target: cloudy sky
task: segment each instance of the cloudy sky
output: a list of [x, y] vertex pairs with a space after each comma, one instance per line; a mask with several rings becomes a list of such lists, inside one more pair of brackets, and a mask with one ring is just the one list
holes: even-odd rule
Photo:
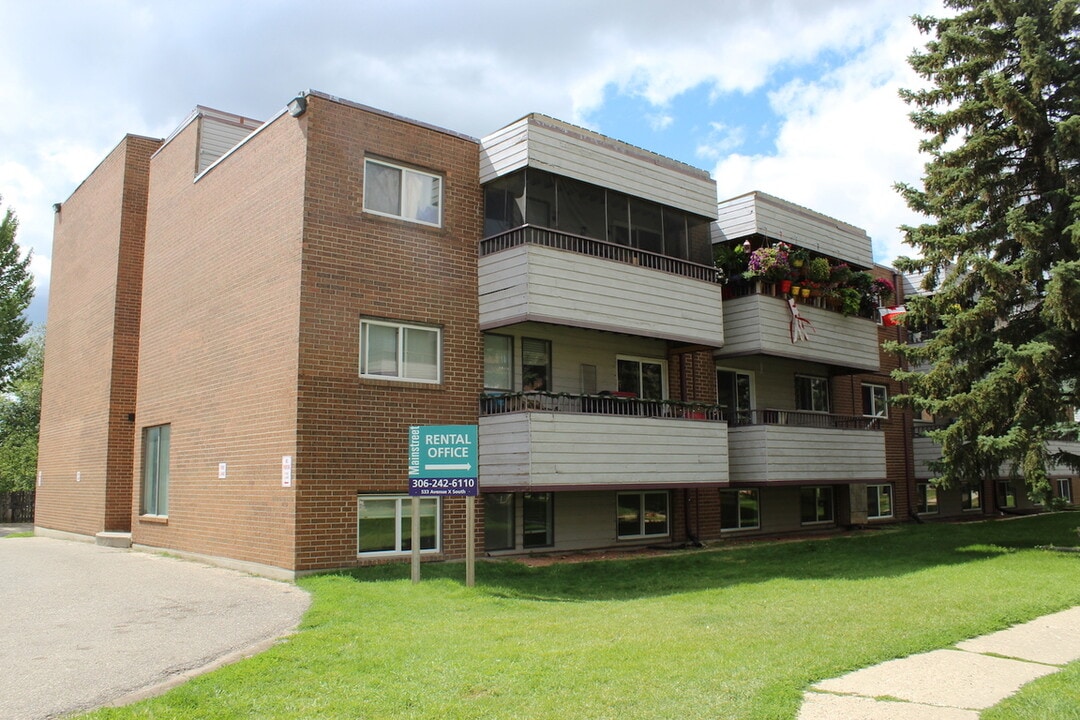
[[126, 133], [165, 137], [199, 104], [260, 119], [269, 118], [300, 90], [315, 89], [480, 138], [532, 111], [559, 117], [712, 172], [720, 200], [757, 188], [867, 229], [873, 240], [876, 260], [887, 263], [907, 252], [896, 226], [917, 221], [891, 187], [895, 181], [918, 182], [924, 161], [897, 90], [918, 85], [905, 59], [926, 41], [910, 24], [912, 14], [941, 15], [940, 0], [553, 0], [532, 3], [480, 0], [159, 0], [0, 0], [0, 95], [8, 103], [0, 118], [0, 196], [19, 216], [18, 243], [32, 251], [39, 296], [30, 310], [33, 322], [45, 322], [54, 202], [64, 201]]

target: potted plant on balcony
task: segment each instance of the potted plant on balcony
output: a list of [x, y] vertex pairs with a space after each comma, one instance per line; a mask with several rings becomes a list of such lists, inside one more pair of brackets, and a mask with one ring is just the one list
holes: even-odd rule
[[844, 316], [853, 316], [859, 314], [862, 302], [863, 294], [858, 290], [852, 287], [845, 287], [837, 290], [840, 302], [840, 310]]
[[717, 245], [714, 255], [714, 264], [721, 272], [725, 284], [741, 278], [748, 268], [749, 254], [743, 245]]
[[831, 268], [827, 259], [823, 257], [816, 257], [810, 261], [807, 271], [808, 278], [817, 283], [826, 283], [830, 281]]
[[805, 249], [799, 248], [791, 252], [790, 257], [791, 267], [798, 269], [802, 268], [809, 260], [809, 254]]
[[874, 278], [870, 284], [869, 294], [879, 307], [887, 304], [892, 297], [894, 292], [893, 284], [887, 278]]
[[789, 248], [784, 242], [771, 246], [765, 246], [751, 252], [748, 264], [748, 268], [744, 275], [747, 279], [755, 279], [773, 283], [786, 279], [790, 273]]

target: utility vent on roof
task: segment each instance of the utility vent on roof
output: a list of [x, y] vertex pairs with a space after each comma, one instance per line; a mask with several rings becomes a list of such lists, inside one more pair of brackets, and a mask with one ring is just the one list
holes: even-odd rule
[[198, 166], [196, 174], [200, 173], [249, 135], [261, 125], [259, 121], [207, 108], [199, 108], [200, 114]]

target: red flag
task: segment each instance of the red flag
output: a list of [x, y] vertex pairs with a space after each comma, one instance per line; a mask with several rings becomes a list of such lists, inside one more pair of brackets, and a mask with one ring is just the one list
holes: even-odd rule
[[879, 309], [883, 325], [889, 327], [900, 324], [902, 317], [906, 312], [906, 307], [902, 305], [897, 306], [885, 307]]

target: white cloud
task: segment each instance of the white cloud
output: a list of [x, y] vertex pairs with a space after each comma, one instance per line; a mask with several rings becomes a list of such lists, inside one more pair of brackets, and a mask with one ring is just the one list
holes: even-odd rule
[[762, 190], [866, 229], [873, 239], [876, 259], [889, 264], [898, 256], [912, 251], [903, 244], [898, 225], [920, 221], [893, 188], [895, 181], [918, 182], [925, 159], [916, 152], [920, 136], [907, 119], [909, 108], [898, 98], [898, 88], [915, 86], [920, 80], [905, 65], [896, 63], [896, 57], [906, 57], [922, 40], [906, 20], [898, 18], [879, 39], [839, 68], [813, 81], [795, 80], [771, 94], [770, 100], [781, 121], [774, 154], [753, 156], [733, 155], [718, 162], [714, 170], [722, 199], [754, 189]]

